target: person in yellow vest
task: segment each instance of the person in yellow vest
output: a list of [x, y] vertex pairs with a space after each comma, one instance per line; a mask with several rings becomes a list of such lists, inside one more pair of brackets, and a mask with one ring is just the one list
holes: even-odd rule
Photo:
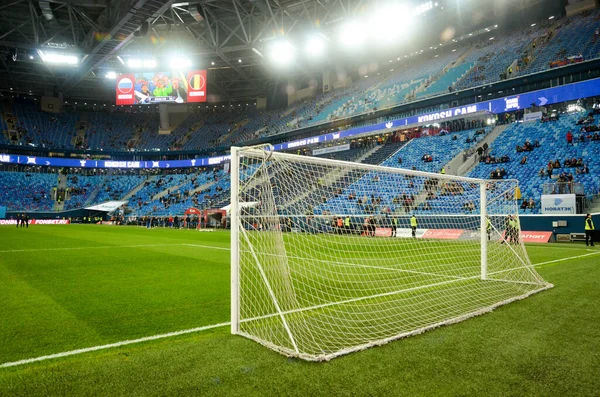
[[391, 237], [396, 237], [397, 230], [398, 224], [398, 220], [395, 216], [394, 218], [393, 216], [391, 224], [392, 232]]
[[442, 174], [446, 174], [446, 172], [445, 167], [442, 167], [440, 173]]
[[591, 214], [587, 214], [585, 220], [585, 228], [586, 242], [586, 246], [590, 245], [594, 247], [593, 236], [594, 230], [595, 230], [592, 217]]
[[346, 217], [344, 221], [345, 232], [348, 234], [350, 233], [351, 220], [349, 216], [346, 216]]
[[515, 199], [517, 200], [521, 200], [522, 198], [522, 194], [519, 186], [515, 187], [515, 193], [514, 191]]
[[416, 238], [416, 231], [418, 224], [418, 222], [416, 216], [415, 217], [414, 213], [410, 219], [410, 224], [412, 231], [412, 237], [415, 238]]

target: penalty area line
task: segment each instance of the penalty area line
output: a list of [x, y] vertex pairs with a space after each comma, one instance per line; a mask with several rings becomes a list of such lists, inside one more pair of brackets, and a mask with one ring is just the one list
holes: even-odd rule
[[119, 342], [103, 345], [69, 351], [22, 360], [0, 364], [0, 368], [5, 368], [17, 366], [52, 359], [59, 358], [81, 354], [96, 351], [119, 347], [134, 344], [157, 340], [182, 335], [199, 332], [222, 327], [229, 326], [231, 322], [226, 322], [194, 328], [191, 329], [156, 335], [132, 340], [127, 340]]

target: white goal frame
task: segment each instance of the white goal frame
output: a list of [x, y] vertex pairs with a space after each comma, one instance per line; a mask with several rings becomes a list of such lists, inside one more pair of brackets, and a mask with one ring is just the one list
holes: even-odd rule
[[[539, 279], [535, 290], [498, 302], [475, 311], [439, 322], [408, 332], [399, 333], [393, 336], [346, 348], [338, 351], [320, 355], [306, 354], [298, 349], [293, 333], [285, 320], [288, 315], [313, 309], [342, 304], [353, 300], [338, 302], [286, 311], [281, 310], [264, 270], [259, 269], [264, 285], [272, 299], [277, 313], [248, 319], [240, 319], [240, 244], [241, 232], [240, 211], [242, 206], [239, 201], [240, 189], [240, 162], [245, 154], [255, 158], [261, 156], [268, 162], [270, 158], [306, 162], [314, 165], [329, 166], [357, 167], [366, 171], [377, 171], [426, 178], [435, 178], [441, 181], [456, 181], [479, 185], [480, 198], [479, 224], [480, 230], [480, 274], [476, 277], [481, 280], [488, 280], [488, 266], [488, 236], [486, 232], [488, 225], [487, 202], [487, 188], [488, 180], [443, 174], [436, 174], [405, 169], [327, 159], [275, 152], [269, 144], [252, 147], [231, 147], [231, 201], [230, 214], [231, 236], [231, 333], [249, 338], [269, 348], [288, 356], [296, 357], [311, 361], [322, 361], [371, 347], [384, 344], [394, 340], [413, 335], [444, 325], [456, 323], [475, 316], [489, 312], [502, 305], [525, 298], [533, 294], [553, 287], [553, 285], [543, 281], [535, 271], [528, 259], [522, 265]], [[276, 316], [280, 318], [294, 349], [286, 348], [240, 330], [240, 326], [242, 322]], [[497, 278], [492, 281], [511, 282], [520, 282], [511, 280], [502, 280]], [[440, 286], [453, 281], [440, 282]], [[518, 243], [523, 247], [523, 242]], [[367, 298], [355, 298], [358, 300]]]

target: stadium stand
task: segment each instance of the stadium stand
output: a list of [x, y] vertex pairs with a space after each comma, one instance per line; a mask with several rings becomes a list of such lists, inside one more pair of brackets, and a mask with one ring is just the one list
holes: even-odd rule
[[[425, 188], [422, 179], [404, 193], [411, 197], [409, 206], [404, 200], [398, 201], [394, 194], [393, 179], [389, 179], [390, 175], [374, 172], [369, 172], [363, 177], [351, 183], [337, 195], [314, 209], [316, 215], [327, 214], [335, 210], [350, 214], [357, 214], [364, 213], [366, 206], [369, 206], [368, 210], [374, 213], [397, 212], [409, 212], [413, 210], [416, 203], [414, 198]], [[440, 172], [443, 166], [455, 157], [473, 145], [472, 139], [478, 131], [474, 129], [440, 136], [426, 136], [412, 140], [382, 163], [385, 166], [431, 172]], [[360, 192], [377, 192], [380, 197], [377, 202], [368, 197], [362, 197]], [[349, 199], [351, 193], [357, 194], [361, 202], [356, 199]], [[439, 199], [436, 205], [443, 205], [443, 198]], [[461, 212], [462, 208], [455, 208], [456, 213]], [[432, 159], [425, 159], [429, 154]]]
[[57, 174], [52, 174], [29, 172], [6, 172], [0, 172], [0, 206], [6, 206], [8, 210], [17, 211], [47, 211], [53, 208], [54, 202], [51, 197], [52, 189], [57, 185]]
[[[494, 141], [489, 156], [499, 160], [503, 156], [508, 156], [511, 161], [504, 163], [488, 163], [482, 162], [470, 172], [469, 176], [481, 178], [490, 178], [493, 171], [504, 169], [506, 173], [505, 178], [513, 178], [519, 180], [522, 198], [528, 200], [532, 197], [536, 204], [534, 209], [521, 209], [521, 212], [534, 213], [540, 213], [540, 200], [543, 190], [544, 183], [558, 182], [562, 173], [564, 177], [568, 178], [571, 173], [573, 177], [573, 181], [582, 183], [586, 194], [590, 199], [599, 191], [600, 183], [597, 177], [600, 167], [600, 141], [591, 141], [592, 133], [579, 133], [580, 125], [576, 124], [586, 113], [576, 113], [562, 116], [558, 121], [521, 123], [512, 124]], [[573, 158], [582, 160], [583, 164], [589, 168], [589, 173], [580, 173], [584, 166], [565, 167], [564, 160]], [[539, 141], [539, 147], [534, 147], [532, 152], [516, 152], [517, 145], [523, 146], [527, 140], [534, 146], [535, 140]], [[553, 170], [551, 178], [547, 173], [549, 161], [559, 160], [560, 168]], [[573, 145], [567, 144], [566, 135], [569, 130], [575, 136]], [[522, 156], [527, 156], [526, 164], [521, 164]], [[545, 175], [540, 175], [541, 169], [545, 170]], [[578, 140], [583, 136], [583, 141]]]
[[[11, 106], [4, 108], [2, 143], [66, 149], [84, 148], [120, 151], [134, 150], [141, 151], [172, 150], [203, 150], [243, 143], [252, 139], [277, 135], [302, 127], [315, 125], [397, 105], [410, 101], [446, 93], [449, 87], [455, 91], [491, 83], [518, 75], [539, 72], [562, 64], [598, 58], [600, 49], [600, 33], [598, 29], [598, 10], [504, 34], [499, 33], [491, 40], [478, 39], [457, 44], [457, 51], [435, 56], [433, 51], [408, 58], [405, 64], [398, 63], [392, 71], [374, 71], [365, 79], [359, 79], [348, 86], [306, 99], [283, 110], [259, 111], [252, 107], [210, 109], [200, 113], [192, 113], [169, 134], [158, 135], [159, 118], [157, 113], [138, 110], [132, 113], [106, 111], [49, 113], [41, 112], [36, 104], [16, 99]], [[9, 137], [6, 121], [7, 113], [15, 120], [16, 133]]]
[[598, 19], [600, 12], [597, 10], [560, 20], [557, 27], [549, 33], [551, 37], [546, 37], [545, 42], [533, 51], [532, 59], [521, 69], [521, 74], [526, 74], [535, 73], [555, 67], [562, 66], [581, 61], [598, 58], [600, 50], [600, 45], [599, 41], [600, 35], [596, 33], [599, 26]]

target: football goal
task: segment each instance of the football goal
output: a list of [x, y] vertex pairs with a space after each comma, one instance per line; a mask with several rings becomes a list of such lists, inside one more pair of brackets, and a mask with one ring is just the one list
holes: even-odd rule
[[544, 281], [532, 266], [520, 237], [517, 202], [514, 197], [517, 180], [484, 180], [273, 152], [270, 148], [234, 148], [231, 158], [231, 331], [286, 355], [314, 361], [326, 360], [489, 312], [495, 308], [552, 287]]

